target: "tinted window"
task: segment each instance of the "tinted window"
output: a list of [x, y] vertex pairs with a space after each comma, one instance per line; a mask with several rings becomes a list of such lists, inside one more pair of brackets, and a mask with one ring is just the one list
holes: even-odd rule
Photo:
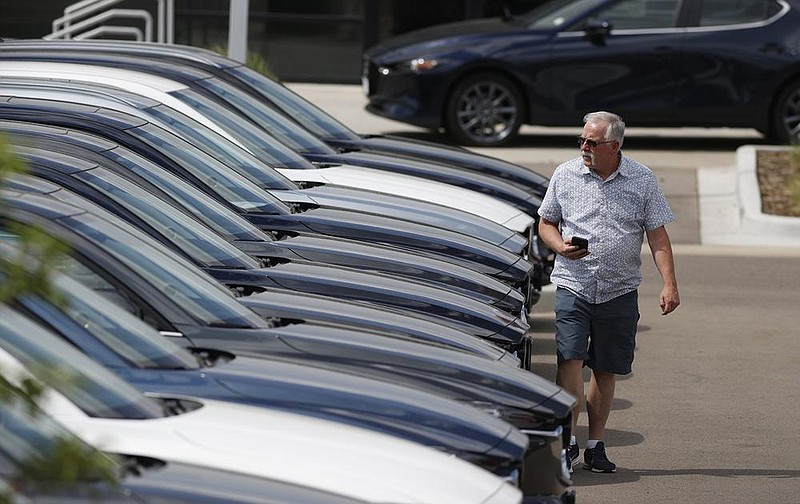
[[43, 328], [4, 306], [0, 306], [0, 343], [4, 349], [22, 363], [27, 369], [38, 377], [43, 378], [89, 416], [101, 418], [127, 418], [136, 419], [155, 418], [163, 416], [161, 405], [145, 396], [113, 374]]
[[280, 113], [264, 105], [254, 97], [250, 96], [219, 79], [207, 79], [198, 82], [204, 87], [230, 104], [239, 111], [245, 114], [255, 122], [271, 136], [287, 146], [300, 153], [334, 154], [334, 151], [323, 142], [296, 124], [289, 121]]
[[97, 340], [135, 366], [143, 368], [193, 369], [200, 367], [197, 360], [188, 352], [162, 336], [153, 329], [115, 305], [92, 292], [87, 288], [75, 281], [63, 276], [58, 276], [54, 280], [58, 288], [68, 300], [65, 306], [65, 311], [70, 318], [79, 324]]
[[702, 5], [702, 9], [700, 22], [700, 26], [714, 26], [738, 24], [757, 22], [768, 19], [776, 14], [780, 11], [780, 6], [775, 2], [771, 0], [705, 0]]
[[245, 120], [238, 113], [234, 112], [225, 105], [220, 104], [191, 89], [187, 89], [169, 93], [174, 97], [215, 121], [219, 126], [230, 132], [235, 133], [237, 140], [249, 150], [255, 153], [267, 163], [276, 167], [299, 168], [309, 168], [309, 162], [304, 158], [287, 146], [264, 134], [263, 130]]
[[572, 20], [576, 16], [585, 11], [590, 7], [599, 3], [602, 0], [551, 0], [526, 14], [522, 22], [527, 25], [532, 29], [548, 29], [561, 27]]
[[590, 16], [589, 20], [605, 21], [610, 23], [613, 30], [670, 28], [675, 27], [680, 7], [680, 0], [623, 0], [597, 11]]
[[[276, 189], [297, 189], [296, 185], [269, 165], [264, 163], [249, 152], [208, 127], [167, 106], [158, 106], [149, 109], [149, 113], [164, 123], [167, 127], [210, 155], [214, 155], [217, 159], [234, 168], [240, 173], [246, 174], [261, 186]], [[238, 138], [238, 131], [234, 131]]]
[[339, 139], [357, 139], [358, 135], [341, 123], [314, 105], [281, 84], [245, 66], [225, 69], [227, 72], [249, 85], [263, 95], [271, 102], [276, 104], [278, 108], [315, 135], [324, 138], [329, 137]]
[[98, 218], [88, 213], [67, 218], [69, 227], [82, 234], [98, 245], [103, 247], [123, 263], [134, 270], [159, 291], [174, 299], [175, 303], [191, 314], [206, 325], [244, 327], [265, 327], [265, 322], [249, 309], [242, 305], [220, 284], [207, 275], [143, 241], [112, 226], [102, 224]]
[[169, 133], [162, 128], [151, 125], [147, 125], [130, 130], [142, 140], [162, 151], [181, 164], [186, 170], [205, 183], [208, 187], [227, 201], [239, 208], [246, 211], [261, 211], [267, 213], [289, 214], [291, 211], [288, 206], [271, 196], [264, 190], [251, 181], [238, 174], [234, 170], [211, 157], [185, 141]]
[[208, 228], [164, 201], [154, 196], [137, 185], [110, 172], [100, 169], [93, 169], [72, 175], [97, 189], [135, 214], [166, 238], [176, 247], [197, 262], [209, 267], [258, 268], [258, 262], [251, 258]]
[[121, 147], [117, 147], [103, 154], [121, 166], [165, 191], [178, 201], [198, 219], [222, 235], [232, 239], [257, 241], [271, 240], [272, 236], [260, 230], [251, 223], [239, 215], [180, 178], [143, 158], [132, 151]]

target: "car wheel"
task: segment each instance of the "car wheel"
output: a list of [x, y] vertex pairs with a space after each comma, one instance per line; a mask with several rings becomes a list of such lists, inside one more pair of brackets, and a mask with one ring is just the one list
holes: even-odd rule
[[775, 107], [772, 114], [773, 124], [773, 135], [774, 139], [781, 143], [789, 143], [796, 144], [800, 143], [800, 78], [790, 83], [780, 94], [775, 103]]
[[523, 118], [523, 98], [516, 85], [505, 77], [495, 74], [478, 74], [467, 78], [456, 85], [448, 100], [445, 116], [446, 131], [460, 144], [478, 146], [499, 146], [510, 142], [517, 134]]

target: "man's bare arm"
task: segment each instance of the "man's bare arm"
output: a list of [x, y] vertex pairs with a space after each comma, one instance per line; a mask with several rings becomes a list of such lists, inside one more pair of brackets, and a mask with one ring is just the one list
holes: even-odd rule
[[569, 241], [562, 238], [558, 223], [540, 217], [538, 228], [539, 236], [553, 252], [566, 258], [574, 260], [587, 256], [590, 252], [572, 245]]
[[679, 306], [680, 300], [675, 273], [673, 253], [670, 240], [666, 228], [662, 226], [647, 232], [648, 241], [655, 265], [662, 279], [663, 287], [660, 295], [659, 302], [663, 315], [669, 314]]

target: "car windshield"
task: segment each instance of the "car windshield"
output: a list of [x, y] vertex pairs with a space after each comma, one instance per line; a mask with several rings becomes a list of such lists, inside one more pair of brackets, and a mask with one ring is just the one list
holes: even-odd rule
[[127, 170], [147, 180], [167, 193], [179, 202], [199, 220], [226, 238], [249, 241], [270, 241], [274, 238], [269, 234], [259, 229], [242, 217], [180, 178], [143, 158], [134, 152], [122, 147], [119, 147], [103, 153], [107, 158]]
[[165, 250], [88, 213], [62, 218], [66, 225], [99, 246], [133, 270], [153, 288], [173, 299], [176, 304], [206, 325], [221, 327], [241, 327], [245, 328], [266, 327], [266, 322], [259, 318], [257, 314], [238, 302], [230, 292], [212, 278], [202, 273], [193, 266], [185, 263]]
[[199, 222], [137, 185], [103, 168], [96, 168], [72, 174], [74, 178], [81, 180], [123, 206], [151, 226], [174, 246], [203, 267], [248, 269], [260, 267], [258, 262]]
[[189, 88], [181, 90], [177, 90], [169, 93], [174, 97], [193, 108], [216, 123], [220, 127], [234, 135], [239, 142], [265, 162], [276, 168], [285, 168], [304, 169], [309, 167], [310, 162], [286, 145], [269, 136], [255, 124], [246, 120], [239, 113], [234, 112], [231, 108], [205, 96], [196, 90]]
[[[60, 448], [59, 440], [71, 440], [81, 446], [87, 451], [92, 450], [89, 445], [79, 439], [41, 410], [35, 408], [31, 409], [27, 402], [10, 398], [0, 401], [0, 437], [3, 441], [0, 450], [2, 454], [0, 466], [2, 470], [0, 477], [11, 477], [15, 471], [17, 467], [7, 467], [5, 460], [10, 461], [12, 465], [16, 466], [45, 458], [54, 457]], [[85, 481], [97, 481], [96, 477], [90, 474], [86, 474], [81, 478]]]
[[101, 355], [105, 352], [111, 352], [132, 366], [141, 368], [180, 369], [198, 369], [200, 365], [197, 358], [186, 350], [161, 335], [153, 328], [82, 284], [64, 275], [52, 275], [52, 282], [61, 296], [65, 300], [61, 308], [40, 298], [29, 296], [21, 298], [22, 303], [44, 319], [49, 314], [58, 311], [58, 315], [65, 314], [74, 324], [81, 328], [81, 335], [67, 330], [63, 333], [73, 344], [98, 362], [105, 362]]
[[22, 363], [28, 371], [62, 394], [90, 417], [140, 419], [156, 418], [164, 416], [161, 404], [146, 397], [112, 373], [42, 327], [4, 305], [0, 305], [0, 344], [4, 350]]
[[527, 26], [531, 29], [549, 29], [560, 28], [570, 21], [577, 15], [592, 7], [600, 4], [603, 0], [551, 0], [525, 14], [520, 18], [519, 23]]
[[180, 164], [182, 168], [201, 181], [208, 190], [243, 211], [273, 214], [291, 214], [291, 208], [272, 196], [253, 182], [238, 174], [229, 167], [217, 161], [182, 139], [152, 124], [147, 124], [128, 130], [142, 140], [155, 147]]
[[196, 81], [202, 86], [224, 100], [241, 113], [251, 119], [269, 135], [300, 154], [335, 154], [333, 150], [323, 142], [298, 125], [286, 119], [282, 114], [265, 105], [255, 98], [227, 83], [218, 78]]
[[246, 66], [239, 66], [225, 69], [227, 73], [247, 84], [262, 95], [273, 105], [313, 134], [320, 138], [328, 138], [340, 140], [359, 140], [359, 135], [331, 116], [293, 91]]
[[261, 230], [235, 212], [226, 207], [190, 184], [130, 150], [123, 147], [117, 147], [102, 153], [108, 160], [104, 166], [108, 167], [110, 162], [116, 163], [123, 170], [127, 170], [143, 178], [167, 193], [179, 202], [199, 220], [226, 238], [247, 241], [273, 241], [272, 235]]
[[298, 189], [297, 185], [278, 172], [271, 166], [265, 163], [246, 150], [232, 142], [207, 126], [169, 107], [160, 105], [149, 109], [148, 112], [169, 130], [176, 133], [209, 155], [212, 155], [222, 162], [254, 181], [263, 187], [273, 189]]

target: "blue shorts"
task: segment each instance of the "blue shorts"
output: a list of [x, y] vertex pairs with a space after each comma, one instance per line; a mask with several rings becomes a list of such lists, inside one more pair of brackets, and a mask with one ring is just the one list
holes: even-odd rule
[[635, 341], [639, 317], [638, 304], [638, 291], [633, 291], [604, 303], [592, 304], [580, 298], [567, 289], [557, 288], [554, 301], [556, 318], [555, 322], [556, 328], [557, 356], [559, 363], [568, 360], [583, 360], [585, 365], [595, 370], [622, 375], [629, 374], [634, 357]]

